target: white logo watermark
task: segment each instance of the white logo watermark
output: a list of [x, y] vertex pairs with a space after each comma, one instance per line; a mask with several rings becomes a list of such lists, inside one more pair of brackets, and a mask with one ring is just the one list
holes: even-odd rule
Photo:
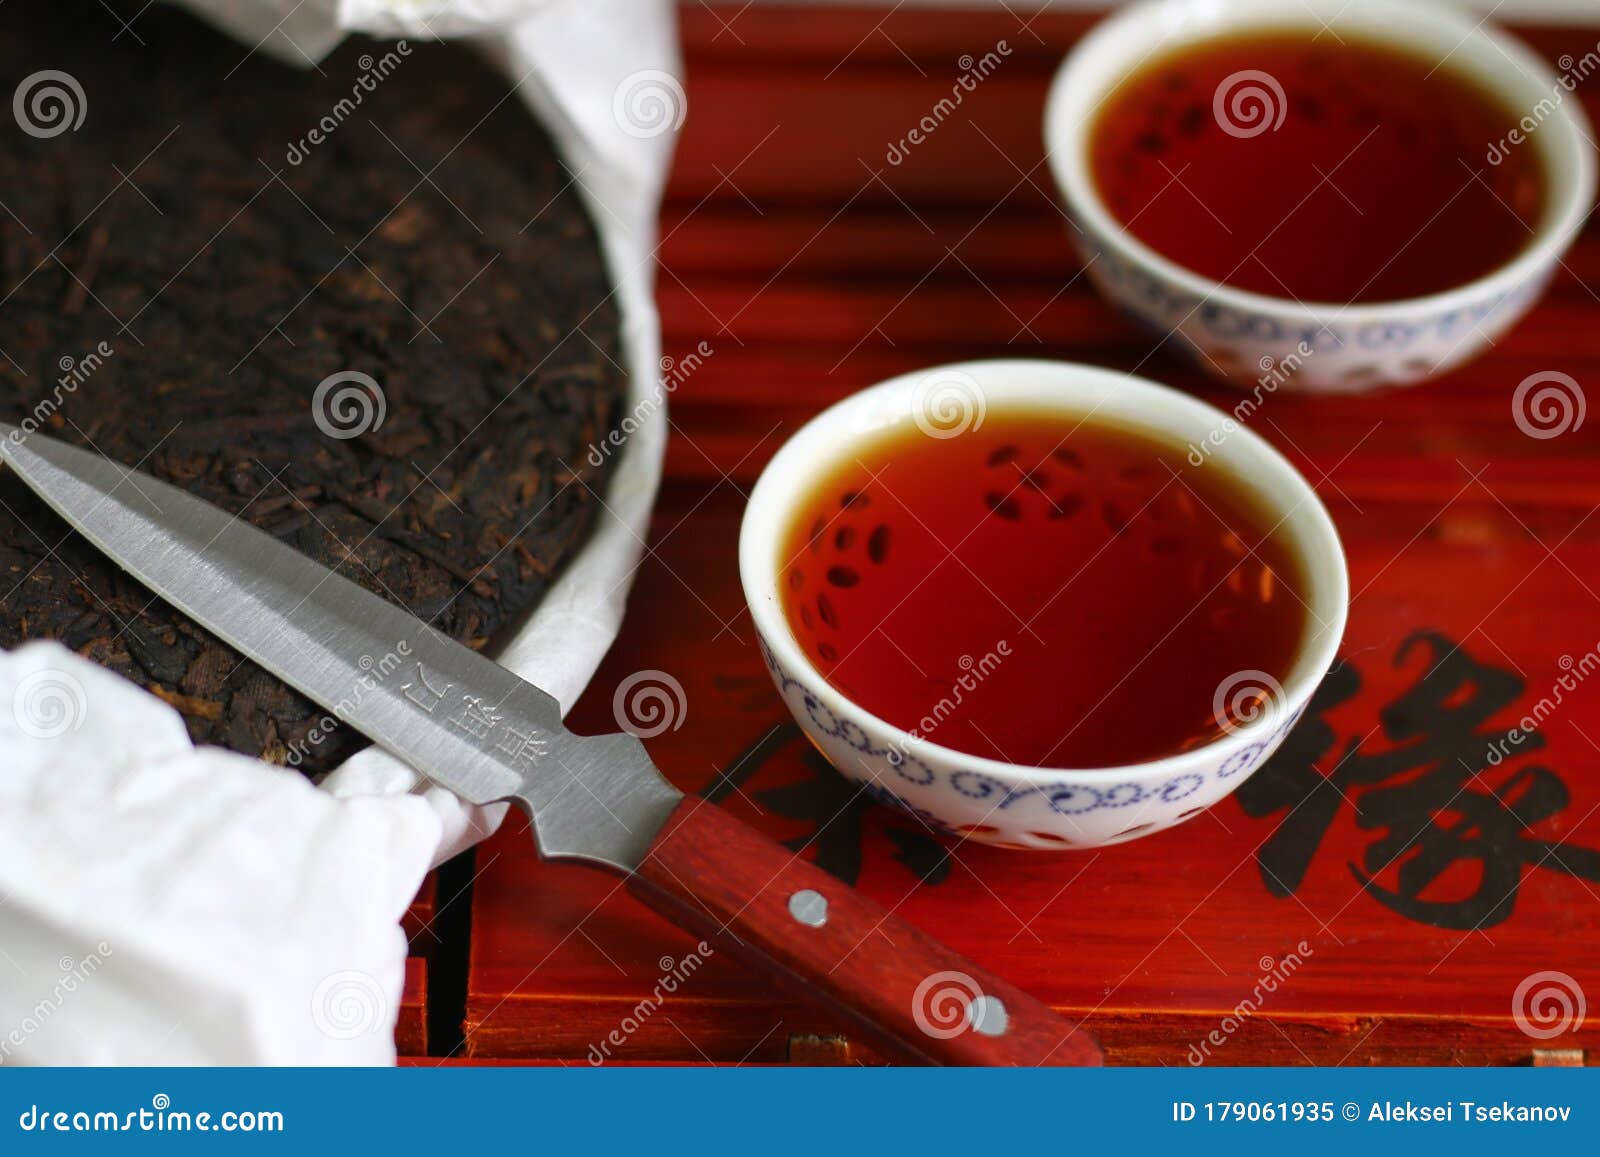
[[20, 680], [13, 695], [12, 710], [17, 726], [26, 736], [41, 740], [53, 740], [79, 730], [87, 710], [86, 692], [81, 683], [72, 675], [64, 671], [47, 669], [30, 673]]
[[659, 70], [642, 70], [629, 75], [618, 85], [613, 96], [613, 115], [616, 123], [627, 135], [641, 139], [653, 138], [681, 128], [687, 116], [687, 98], [681, 82], [672, 74]]
[[1287, 114], [1287, 100], [1284, 90], [1275, 77], [1263, 71], [1251, 69], [1236, 72], [1223, 79], [1214, 92], [1213, 111], [1216, 121], [1225, 133], [1240, 139], [1249, 139], [1280, 128]]
[[1187, 1055], [1188, 1064], [1198, 1067], [1211, 1057], [1213, 1050], [1221, 1048], [1264, 1004], [1266, 997], [1277, 992], [1314, 952], [1306, 941], [1300, 940], [1292, 951], [1285, 953], [1280, 959], [1265, 954], [1258, 962], [1260, 973], [1250, 994], [1236, 1004], [1208, 1034], [1200, 1042], [1191, 1045]]
[[911, 398], [911, 415], [919, 430], [932, 438], [949, 439], [980, 428], [986, 416], [986, 395], [977, 379], [963, 370], [945, 369], [928, 374], [917, 383]]
[[629, 1038], [640, 1029], [663, 1004], [665, 997], [674, 993], [716, 953], [706, 941], [701, 941], [680, 960], [663, 955], [658, 962], [661, 974], [651, 992], [638, 1002], [621, 1021], [600, 1043], [591, 1046], [588, 1055], [589, 1065], [598, 1067], [611, 1057], [612, 1050], [624, 1046]]
[[408, 41], [398, 40], [393, 48], [376, 59], [370, 54], [363, 54], [357, 62], [362, 72], [353, 85], [349, 96], [341, 98], [302, 138], [289, 144], [284, 158], [292, 166], [297, 166], [303, 162], [314, 147], [326, 141], [363, 102], [366, 96], [375, 91], [379, 83], [393, 73], [411, 52]]
[[1247, 669], [1233, 674], [1222, 681], [1214, 692], [1213, 707], [1215, 720], [1223, 731], [1232, 734], [1255, 722], [1273, 717], [1282, 709], [1285, 699], [1285, 691], [1277, 679], [1267, 672], [1257, 669]]
[[372, 976], [357, 970], [344, 970], [329, 975], [318, 984], [311, 998], [311, 1018], [318, 1030], [328, 1037], [337, 1040], [351, 1040], [373, 1032], [387, 1025], [388, 1004], [382, 988]]
[[1569, 375], [1558, 371], [1548, 370], [1528, 375], [1515, 389], [1512, 400], [1513, 419], [1518, 429], [1527, 436], [1539, 440], [1549, 440], [1580, 429], [1586, 416], [1586, 397], [1579, 383]]
[[15, 1050], [24, 1046], [29, 1038], [43, 1029], [47, 1021], [66, 1004], [69, 998], [87, 983], [113, 953], [109, 944], [101, 940], [93, 950], [79, 960], [66, 955], [57, 962], [58, 977], [49, 994], [37, 1001], [29, 1012], [0, 1039], [0, 1063], [11, 1059]]
[[977, 981], [967, 973], [951, 970], [930, 974], [919, 983], [912, 996], [912, 1016], [917, 1028], [931, 1038], [941, 1040], [953, 1039], [969, 1031], [994, 1032], [1003, 1029], [1005, 1012], [996, 999], [985, 995]]
[[328, 437], [340, 440], [349, 440], [381, 428], [387, 414], [386, 397], [377, 380], [362, 372], [346, 370], [330, 375], [316, 387], [312, 400], [313, 419], [319, 430]]
[[663, 355], [659, 364], [661, 372], [660, 389], [643, 397], [605, 438], [590, 446], [587, 457], [589, 464], [598, 469], [613, 452], [621, 447], [664, 404], [666, 397], [672, 394], [715, 353], [707, 341], [701, 340], [691, 352], [676, 359]]
[[1529, 1037], [1538, 1040], [1547, 1040], [1581, 1028], [1586, 1018], [1586, 998], [1580, 983], [1567, 973], [1550, 970], [1530, 974], [1517, 986], [1512, 999], [1512, 1017], [1518, 1028]]
[[898, 141], [892, 142], [887, 146], [885, 160], [892, 166], [897, 166], [903, 162], [913, 148], [926, 141], [963, 102], [966, 95], [974, 91], [982, 81], [988, 78], [1013, 51], [1006, 40], [999, 40], [993, 49], [976, 59], [969, 54], [961, 56], [957, 63], [962, 72], [952, 87], [949, 96], [943, 97]]
[[680, 682], [665, 671], [650, 669], [634, 673], [617, 686], [613, 699], [613, 713], [619, 728], [641, 739], [653, 738], [671, 730], [681, 729], [687, 714], [686, 694]]
[[76, 131], [85, 121], [87, 110], [87, 99], [82, 86], [71, 74], [57, 70], [43, 70], [25, 77], [14, 91], [13, 110], [17, 124], [27, 135], [41, 139], [53, 138], [69, 131]]

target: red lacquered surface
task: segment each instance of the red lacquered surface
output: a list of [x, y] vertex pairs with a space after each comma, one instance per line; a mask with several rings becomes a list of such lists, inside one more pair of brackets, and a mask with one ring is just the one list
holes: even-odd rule
[[[1027, 855], [935, 838], [913, 818], [858, 799], [797, 735], [764, 670], [739, 593], [734, 543], [745, 492], [782, 439], [829, 401], [897, 372], [964, 357], [1051, 356], [1133, 370], [1230, 406], [1234, 398], [1106, 308], [1078, 274], [1041, 159], [1040, 110], [1051, 73], [1086, 17], [875, 10], [689, 7], [684, 10], [690, 115], [665, 209], [659, 295], [670, 356], [710, 349], [674, 393], [667, 482], [623, 634], [570, 721], [581, 731], [613, 730], [612, 693], [636, 671], [666, 671], [685, 689], [681, 723], [646, 742], [667, 775], [857, 885], [876, 902], [1099, 1035], [1111, 1063], [1512, 1063], [1600, 1045], [1595, 1019], [1550, 1036], [1528, 1034], [1514, 1015], [1518, 988], [1562, 972], [1595, 1004], [1600, 985], [1600, 679], [1575, 680], [1600, 633], [1600, 423], [1534, 440], [1513, 422], [1511, 393], [1528, 374], [1550, 369], [1600, 383], [1600, 236], [1590, 227], [1529, 319], [1476, 363], [1436, 383], [1372, 397], [1317, 401], [1277, 393], [1250, 423], [1301, 467], [1332, 511], [1349, 554], [1353, 599], [1342, 667], [1284, 753], [1237, 795], [1180, 828], [1094, 854]], [[804, 1009], [721, 953], [657, 1002], [656, 987], [696, 946], [606, 876], [538, 860], [516, 820], [478, 853], [465, 1048], [471, 1058], [846, 1062], [871, 1056], [836, 1021]], [[982, 54], [1003, 37], [1013, 54], [897, 166], [885, 152], [952, 87], [962, 54]], [[1593, 32], [1544, 28], [1527, 36], [1547, 59], [1591, 50]], [[1488, 761], [1495, 739], [1537, 708], [1544, 717], [1533, 738]], [[1593, 117], [1600, 90], [1577, 89]]]

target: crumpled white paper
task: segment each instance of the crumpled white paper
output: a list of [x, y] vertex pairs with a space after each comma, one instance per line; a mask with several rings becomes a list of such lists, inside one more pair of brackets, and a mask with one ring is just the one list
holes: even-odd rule
[[[378, 749], [367, 750], [313, 788], [297, 773], [190, 743], [181, 720], [166, 704], [53, 644], [0, 653], [0, 1064], [210, 1063], [243, 1064], [390, 1063], [406, 947], [398, 922], [428, 868], [493, 832], [506, 807], [471, 808]], [[594, 533], [499, 660], [571, 707], [616, 635], [660, 474], [667, 420], [659, 399], [660, 330], [652, 299], [656, 209], [684, 107], [671, 0], [180, 0], [201, 17], [293, 65], [320, 60], [350, 31], [413, 40], [475, 35], [556, 141], [596, 222], [622, 316], [637, 429], [618, 452], [604, 514]]]
[[393, 1059], [392, 1029], [401, 992], [406, 944], [398, 922], [422, 881], [441, 823], [427, 803], [413, 796], [337, 799], [290, 771], [216, 749], [195, 749], [178, 714], [140, 688], [55, 644], [37, 643], [0, 656], [0, 897], [0, 1062], [42, 1064], [293, 1063], [383, 1064]]

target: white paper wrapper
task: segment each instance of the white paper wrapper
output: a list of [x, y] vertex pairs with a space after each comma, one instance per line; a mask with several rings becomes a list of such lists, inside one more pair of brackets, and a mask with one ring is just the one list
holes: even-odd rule
[[[0, 654], [0, 1064], [193, 1063], [296, 1064], [390, 1063], [406, 948], [398, 922], [428, 868], [494, 831], [506, 808], [471, 808], [375, 748], [360, 754], [314, 789], [299, 774], [219, 751], [192, 749], [179, 716], [159, 700], [53, 645]], [[671, 0], [302, 0], [182, 0], [201, 17], [290, 64], [310, 65], [352, 31], [414, 41], [474, 35], [555, 139], [596, 222], [622, 315], [634, 406], [660, 394], [660, 331], [652, 300], [656, 211], [683, 105]], [[667, 421], [661, 405], [645, 405], [613, 471], [606, 509], [588, 545], [569, 566], [500, 660], [571, 707], [616, 635], [660, 473]]]
[[392, 1029], [400, 995], [406, 947], [398, 921], [419, 886], [441, 829], [437, 814], [415, 796], [337, 800], [292, 772], [215, 749], [194, 749], [178, 714], [135, 686], [54, 644], [34, 644], [0, 656], [0, 830], [0, 1062], [41, 1064], [274, 1063], [384, 1063], [393, 1059]]

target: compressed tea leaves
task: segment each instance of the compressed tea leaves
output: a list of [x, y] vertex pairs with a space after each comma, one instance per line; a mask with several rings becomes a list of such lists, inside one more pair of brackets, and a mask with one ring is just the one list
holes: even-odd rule
[[[18, 91], [16, 123], [0, 127], [0, 419], [99, 450], [214, 502], [477, 648], [486, 646], [534, 605], [593, 525], [612, 456], [588, 452], [614, 428], [625, 386], [617, 314], [592, 225], [549, 140], [499, 73], [463, 46], [351, 40], [315, 71], [285, 68], [164, 6], [141, 11], [132, 37], [94, 0], [0, 6], [0, 81]], [[150, 595], [0, 470], [0, 646], [50, 637], [148, 688], [181, 711], [195, 740], [323, 772], [364, 743], [346, 729], [321, 727], [327, 714]], [[65, 127], [35, 89], [53, 87]]]

